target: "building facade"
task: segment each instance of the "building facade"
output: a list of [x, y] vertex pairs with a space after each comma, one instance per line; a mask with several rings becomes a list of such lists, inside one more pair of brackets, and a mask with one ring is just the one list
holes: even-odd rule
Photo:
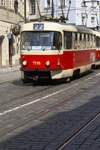
[[19, 45], [20, 47], [20, 37], [18, 36], [14, 36], [12, 33], [12, 29], [15, 25], [17, 23], [24, 20], [24, 0], [0, 0], [0, 67], [9, 66], [10, 63], [12, 62], [13, 65], [15, 65], [19, 64], [20, 50]]
[[[78, 1], [76, 0], [61, 0], [63, 8], [64, 15], [66, 18], [68, 13], [69, 7], [69, 3], [71, 2], [70, 10], [69, 12], [67, 24], [68, 23], [79, 25], [86, 25], [88, 27], [93, 27], [97, 26], [98, 23], [96, 22], [100, 22], [100, 12], [98, 8], [98, 7], [100, 8], [98, 1], [94, 0], [87, 0], [89, 1], [83, 0]], [[27, 12], [26, 14], [27, 20], [33, 20], [33, 21], [37, 19], [37, 21], [40, 17], [38, 9], [37, 2], [38, 1], [39, 6], [40, 10], [42, 16], [45, 16], [48, 6], [49, 6], [48, 13], [47, 12], [47, 17], [52, 17], [52, 1], [53, 1], [54, 17], [60, 18], [62, 15], [61, 7], [60, 2], [60, 0], [25, 0], [27, 1]]]

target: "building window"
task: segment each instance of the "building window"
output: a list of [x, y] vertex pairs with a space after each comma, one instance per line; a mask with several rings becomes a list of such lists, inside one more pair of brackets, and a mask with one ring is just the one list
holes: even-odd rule
[[50, 0], [47, 0], [47, 8], [49, 6], [50, 8]]
[[10, 0], [9, 3], [9, 8], [12, 9], [14, 8], [14, 0]]
[[95, 4], [96, 0], [91, 0], [91, 7], [94, 8], [96, 3]]
[[15, 0], [14, 3], [14, 8], [16, 15], [18, 12], [18, 0]]
[[61, 0], [62, 6], [65, 6], [65, 0]]
[[86, 5], [86, 1], [84, 0], [82, 0], [81, 8], [82, 7], [88, 7]]
[[45, 0], [45, 7], [50, 7], [50, 0]]
[[82, 16], [82, 25], [86, 25], [85, 24], [86, 17], [84, 16]]
[[6, 0], [1, 0], [1, 6], [6, 6]]
[[35, 0], [32, 0], [31, 3], [31, 14], [33, 14], [34, 16], [35, 12]]
[[91, 27], [95, 27], [95, 17], [91, 17]]

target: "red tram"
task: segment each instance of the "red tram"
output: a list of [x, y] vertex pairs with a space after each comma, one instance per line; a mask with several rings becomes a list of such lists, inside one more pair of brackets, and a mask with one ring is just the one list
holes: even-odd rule
[[21, 78], [23, 79], [23, 83], [26, 79], [33, 79], [33, 81], [35, 81], [39, 78], [50, 77], [48, 78], [55, 79], [68, 78], [81, 73], [85, 72], [98, 65], [100, 65], [100, 33], [86, 28], [82, 28], [77, 26], [68, 25], [64, 23], [53, 22], [49, 22], [46, 21], [42, 22], [32, 22], [26, 23], [21, 26]]

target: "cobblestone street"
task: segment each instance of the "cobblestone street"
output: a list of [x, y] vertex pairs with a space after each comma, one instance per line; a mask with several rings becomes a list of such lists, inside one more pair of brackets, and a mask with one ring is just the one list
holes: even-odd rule
[[[51, 83], [48, 81], [45, 85], [43, 81], [37, 85], [31, 84], [26, 85], [21, 82], [20, 75], [19, 67], [16, 67], [16, 69], [13, 68], [12, 75], [10, 75], [8, 70], [1, 69], [0, 78], [0, 150], [56, 150], [61, 148], [59, 147], [76, 133], [76, 136], [67, 144], [60, 149], [64, 150], [100, 150], [100, 137], [99, 133], [100, 129], [100, 77], [99, 69], [95, 70], [89, 74], [80, 77], [69, 82]], [[79, 129], [83, 128], [81, 132], [77, 134], [77, 132]], [[97, 115], [97, 117], [89, 123], [88, 122]], [[84, 129], [83, 126], [87, 124], [88, 124]]]

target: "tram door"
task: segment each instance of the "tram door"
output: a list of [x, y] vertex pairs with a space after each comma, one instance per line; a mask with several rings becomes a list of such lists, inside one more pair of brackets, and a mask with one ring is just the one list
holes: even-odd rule
[[0, 68], [2, 65], [2, 39], [0, 37]]

